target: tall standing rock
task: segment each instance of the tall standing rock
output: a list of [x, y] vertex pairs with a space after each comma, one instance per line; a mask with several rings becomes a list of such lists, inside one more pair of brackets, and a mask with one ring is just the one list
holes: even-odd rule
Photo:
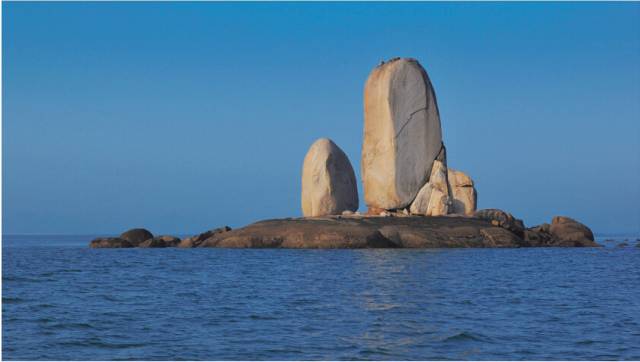
[[365, 202], [370, 208], [389, 209], [397, 209], [409, 205], [428, 180], [433, 162], [443, 148], [440, 120], [435, 94], [429, 78], [423, 67], [414, 59], [396, 58], [375, 68], [367, 80], [364, 93], [364, 135], [361, 167], [364, 189]]
[[328, 139], [322, 138], [313, 143], [305, 157], [303, 166], [302, 179], [302, 192], [301, 203], [304, 216], [317, 216], [341, 214], [344, 210], [356, 211], [358, 207], [358, 202], [357, 186], [354, 171], [347, 156], [335, 143]]

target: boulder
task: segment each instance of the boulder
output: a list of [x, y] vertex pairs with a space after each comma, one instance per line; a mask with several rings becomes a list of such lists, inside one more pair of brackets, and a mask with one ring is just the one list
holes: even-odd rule
[[[530, 246], [535, 247], [552, 246], [555, 242], [554, 238], [548, 231], [548, 227], [544, 228], [541, 224], [541, 226], [537, 226], [524, 230], [524, 239]], [[549, 224], [542, 224], [545, 225]]]
[[430, 176], [430, 180], [421, 188], [412, 204], [411, 203], [410, 212], [417, 215], [434, 216], [447, 215], [450, 201], [449, 197], [447, 177], [447, 169], [443, 162], [437, 160], [434, 161]]
[[451, 206], [449, 212], [453, 214], [471, 215], [475, 214], [477, 202], [477, 193], [472, 179], [466, 173], [448, 168], [448, 178], [451, 194]]
[[402, 208], [411, 204], [420, 190], [428, 182], [433, 162], [443, 149], [440, 120], [435, 93], [425, 69], [415, 59], [396, 58], [375, 68], [367, 79], [364, 92], [364, 136], [362, 150], [361, 172], [364, 189], [364, 198], [368, 207], [391, 210]]
[[175, 247], [179, 244], [181, 240], [177, 237], [165, 235], [166, 236], [157, 236], [151, 239], [145, 241], [138, 245], [138, 247], [145, 248], [156, 248]]
[[96, 238], [90, 242], [90, 247], [93, 248], [131, 248], [135, 246], [128, 241], [118, 237], [108, 237], [106, 238]]
[[555, 216], [552, 220], [549, 230], [555, 239], [565, 244], [575, 244], [575, 246], [599, 246], [594, 242], [594, 237], [592, 231], [588, 227], [577, 221], [568, 217], [560, 216]]
[[229, 227], [224, 225], [224, 227], [213, 229], [197, 235], [181, 240], [177, 246], [181, 248], [190, 248], [199, 246], [203, 242], [207, 239], [214, 235], [227, 232], [233, 230]]
[[302, 175], [302, 188], [301, 203], [304, 216], [309, 217], [340, 214], [345, 210], [356, 211], [359, 205], [355, 174], [348, 157], [335, 143], [328, 139], [322, 138], [312, 144], [304, 159]]
[[520, 238], [524, 238], [524, 231], [525, 229], [522, 220], [517, 219], [510, 214], [504, 211], [497, 209], [483, 209], [475, 212], [474, 216], [477, 218], [488, 221], [493, 225], [502, 227], [512, 232]]
[[149, 239], [152, 239], [153, 237], [152, 233], [145, 229], [141, 228], [135, 228], [127, 231], [121, 234], [119, 238], [126, 240], [132, 244], [133, 246], [137, 246], [141, 243]]

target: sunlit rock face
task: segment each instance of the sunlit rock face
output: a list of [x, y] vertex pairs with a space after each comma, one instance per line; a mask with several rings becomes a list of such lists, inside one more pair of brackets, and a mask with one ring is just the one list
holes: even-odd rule
[[337, 215], [345, 211], [356, 211], [358, 207], [358, 202], [357, 186], [354, 171], [346, 154], [331, 140], [323, 138], [313, 143], [305, 157], [303, 166], [302, 179], [302, 191], [301, 200], [303, 215], [307, 217], [327, 215]]
[[438, 216], [445, 215], [449, 212], [450, 198], [448, 189], [447, 174], [447, 169], [443, 162], [436, 160], [433, 164], [429, 180], [420, 190], [417, 195], [410, 208], [411, 214], [430, 216]]
[[434, 90], [425, 69], [414, 59], [396, 58], [375, 68], [367, 79], [364, 92], [364, 136], [362, 150], [361, 170], [365, 202], [370, 209], [398, 209], [409, 205], [416, 197], [419, 191], [428, 181], [433, 162], [442, 149], [442, 135], [439, 114]]
[[451, 205], [449, 213], [454, 214], [472, 215], [475, 213], [477, 205], [477, 193], [472, 179], [468, 175], [463, 172], [448, 168], [448, 178], [451, 194]]

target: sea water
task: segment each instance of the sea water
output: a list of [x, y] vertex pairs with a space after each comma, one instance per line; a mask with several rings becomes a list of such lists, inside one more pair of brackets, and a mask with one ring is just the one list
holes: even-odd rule
[[88, 249], [89, 236], [3, 236], [2, 255], [2, 359], [106, 360], [115, 359], [161, 360], [238, 359], [248, 360], [333, 359], [640, 359], [640, 252], [635, 236], [628, 237], [628, 247], [616, 247], [623, 239], [607, 242], [603, 248], [443, 249], [407, 250], [151, 249]]

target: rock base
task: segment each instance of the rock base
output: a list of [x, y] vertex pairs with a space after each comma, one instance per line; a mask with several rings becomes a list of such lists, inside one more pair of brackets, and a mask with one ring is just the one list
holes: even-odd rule
[[[435, 217], [415, 216], [393, 217], [351, 215], [337, 216], [277, 219], [261, 221], [235, 230], [225, 227], [185, 239], [180, 243], [162, 243], [162, 246], [236, 248], [344, 248], [348, 249], [363, 248], [495, 248], [536, 247], [589, 247], [598, 246], [590, 232], [580, 234], [575, 231], [582, 227], [588, 230], [585, 226], [567, 218], [562, 218], [563, 228], [570, 228], [570, 233], [561, 234], [548, 227], [534, 227], [522, 231], [515, 228], [509, 223], [499, 223], [484, 214], [484, 218], [461, 216], [439, 216]], [[90, 247], [133, 247], [132, 243], [122, 243], [120, 238], [106, 239], [91, 242]], [[141, 243], [137, 247], [153, 247], [153, 243]], [[114, 240], [113, 246], [108, 245], [108, 240]], [[569, 227], [569, 221], [577, 224]]]

